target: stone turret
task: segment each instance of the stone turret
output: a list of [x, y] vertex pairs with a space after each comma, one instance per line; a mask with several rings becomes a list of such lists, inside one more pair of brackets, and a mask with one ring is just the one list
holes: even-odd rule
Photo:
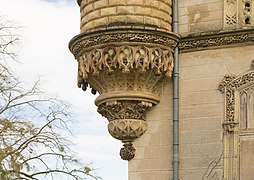
[[170, 32], [171, 30], [172, 16], [171, 18], [172, 11], [171, 7], [173, 2], [170, 0], [79, 0], [78, 3], [80, 5], [81, 21], [81, 33], [100, 27], [110, 27], [131, 25], [136, 26], [141, 26], [159, 28], [166, 30]]
[[98, 107], [98, 112], [109, 120], [108, 131], [113, 137], [122, 141], [124, 145], [120, 152], [122, 159], [127, 160], [131, 160], [135, 155], [135, 149], [132, 145], [133, 140], [140, 137], [147, 130], [146, 114], [152, 107], [160, 102], [160, 93], [163, 80], [171, 77], [173, 69], [173, 53], [180, 37], [170, 31], [172, 22], [171, 11], [172, 0], [77, 0], [80, 7], [81, 17], [80, 34], [75, 37], [70, 41], [69, 48], [74, 55], [78, 63], [78, 86], [85, 90], [88, 86], [92, 88], [92, 93], [100, 93], [95, 102]]

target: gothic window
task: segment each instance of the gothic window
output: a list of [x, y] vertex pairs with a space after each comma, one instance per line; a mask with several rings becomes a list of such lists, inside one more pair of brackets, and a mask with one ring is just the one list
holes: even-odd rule
[[239, 169], [239, 176], [240, 180], [242, 179], [246, 180], [250, 179], [251, 180], [254, 178], [254, 170], [253, 172], [254, 160], [253, 153], [254, 153], [253, 149], [254, 145], [254, 86], [250, 84], [247, 87], [240, 91], [239, 95], [240, 97], [240, 103], [239, 110], [240, 114], [239, 121], [240, 126], [239, 129]]
[[246, 92], [242, 92], [240, 95], [240, 129], [247, 129], [247, 94]]
[[249, 130], [254, 129], [254, 87], [248, 87], [248, 89], [246, 89], [241, 92], [240, 93], [240, 130]]
[[251, 67], [251, 69], [245, 73], [238, 76], [232, 75], [226, 75], [221, 83], [219, 88], [225, 95], [225, 119], [223, 124], [224, 130], [224, 180], [254, 180], [254, 169], [253, 171], [254, 164], [254, 71]]

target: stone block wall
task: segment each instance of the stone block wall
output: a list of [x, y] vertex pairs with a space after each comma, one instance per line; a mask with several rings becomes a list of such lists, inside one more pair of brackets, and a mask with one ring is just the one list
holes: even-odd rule
[[179, 28], [180, 34], [185, 35], [196, 33], [200, 33], [212, 31], [218, 31], [222, 30], [223, 26], [223, 10], [224, 6], [223, 4], [223, 0], [179, 0]]
[[[238, 74], [247, 71], [254, 56], [254, 46], [241, 46], [239, 47], [224, 48], [185, 53], [180, 54], [180, 180], [213, 179], [221, 179], [224, 171], [223, 162], [223, 129], [222, 125], [224, 120], [224, 95], [217, 89], [225, 74], [229, 73]], [[168, 80], [164, 82], [163, 89], [161, 96], [161, 102], [152, 109], [147, 115], [148, 129], [145, 134], [134, 142], [134, 147], [137, 149], [135, 158], [129, 162], [129, 180], [167, 180], [172, 179], [172, 121], [172, 81]]]
[[148, 128], [145, 134], [141, 137], [133, 142], [134, 146], [136, 149], [136, 155], [134, 159], [129, 162], [129, 180], [169, 180], [172, 176], [172, 141], [173, 143], [172, 134], [172, 113], [173, 109], [172, 104], [172, 79], [167, 79], [164, 83], [161, 100], [159, 104], [155, 106], [148, 112], [147, 116]]
[[[223, 158], [226, 156], [223, 147], [223, 129], [222, 125], [225, 117], [225, 96], [217, 89], [224, 76], [229, 73], [236, 74], [242, 73], [249, 69], [250, 64], [254, 56], [254, 45], [250, 45], [253, 32], [244, 34], [244, 42], [240, 34], [223, 38], [228, 31], [252, 28], [253, 9], [248, 10], [248, 4], [254, 3], [253, 0], [243, 1], [231, 0], [233, 1], [220, 0], [179, 0], [179, 29], [184, 41], [188, 35], [190, 41], [196, 38], [196, 42], [188, 44], [190, 47], [205, 41], [199, 35], [203, 34], [216, 36], [216, 32], [221, 36], [214, 40], [212, 36], [208, 41], [207, 47], [199, 47], [199, 49], [189, 49], [180, 53], [180, 171], [180, 180], [213, 179], [222, 179], [225, 168], [223, 165]], [[148, 128], [145, 134], [133, 142], [136, 152], [135, 158], [129, 161], [129, 180], [168, 180], [172, 178], [172, 161], [173, 131], [172, 127], [173, 121], [173, 89], [172, 79], [167, 79], [164, 83], [159, 104], [153, 107], [147, 114], [146, 120], [148, 124]], [[135, 26], [147, 28], [153, 27], [171, 31], [172, 16], [172, 0], [81, 0], [80, 6], [81, 16], [81, 33], [101, 27], [108, 28], [123, 26]], [[222, 41], [228, 42], [229, 37], [231, 37], [231, 44], [222, 43]], [[237, 14], [236, 21], [234, 19], [234, 10]], [[242, 16], [248, 11], [248, 17]], [[239, 42], [238, 47], [232, 42]], [[250, 22], [246, 22], [246, 18], [249, 18]], [[249, 159], [245, 155], [242, 159]], [[229, 17], [230, 13], [233, 17]]]
[[125, 25], [130, 25], [149, 26], [161, 28], [166, 30], [171, 31], [172, 16], [171, 18], [172, 11], [171, 6], [173, 1], [169, 0], [82, 0], [80, 5], [81, 17], [81, 32], [84, 32], [90, 29], [98, 27], [114, 26]]
[[242, 73], [248, 70], [254, 55], [254, 46], [243, 46], [239, 47], [225, 48], [200, 51], [180, 54], [180, 180], [199, 179], [221, 179], [223, 175], [223, 158], [224, 154], [223, 145], [223, 129], [222, 125], [225, 117], [224, 96], [218, 89], [218, 87], [222, 80], [225, 74], [229, 73], [238, 74]]

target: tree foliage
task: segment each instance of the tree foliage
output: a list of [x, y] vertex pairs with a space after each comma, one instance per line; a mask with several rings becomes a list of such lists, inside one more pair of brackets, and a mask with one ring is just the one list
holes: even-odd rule
[[8, 66], [8, 60], [16, 58], [13, 50], [13, 46], [19, 39], [15, 33], [16, 28], [14, 23], [7, 21], [0, 17], [0, 179], [6, 180], [9, 179], [27, 179], [25, 180], [40, 179], [98, 179], [98, 177], [92, 175], [93, 171], [88, 165], [82, 165], [69, 148], [70, 142], [59, 133], [71, 133], [68, 126], [70, 120], [69, 113], [69, 108], [67, 104], [54, 97], [48, 95], [40, 90], [37, 82], [31, 88], [26, 88], [22, 82], [15, 77]]

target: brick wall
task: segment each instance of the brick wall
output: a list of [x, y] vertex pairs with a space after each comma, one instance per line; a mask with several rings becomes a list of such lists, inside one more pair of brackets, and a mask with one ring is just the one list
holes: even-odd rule
[[151, 26], [162, 28], [171, 31], [171, 27], [172, 19], [171, 15], [172, 13], [172, 7], [171, 9], [172, 1], [170, 0], [83, 0], [81, 3], [81, 32], [84, 32], [90, 29], [98, 27], [109, 26], [114, 26], [132, 24]]

